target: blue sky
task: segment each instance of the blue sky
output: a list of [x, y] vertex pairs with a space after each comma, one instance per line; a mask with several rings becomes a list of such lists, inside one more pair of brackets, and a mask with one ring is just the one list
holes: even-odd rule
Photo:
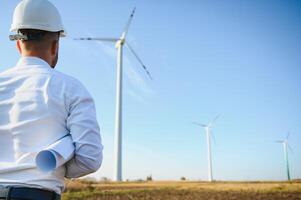
[[[128, 40], [143, 60], [153, 75], [154, 81], [149, 80], [133, 56], [125, 49], [124, 76], [124, 84], [123, 169], [124, 179], [137, 179], [152, 175], [154, 179], [166, 179], [177, 180], [182, 176], [195, 180], [207, 178], [207, 164], [205, 135], [204, 130], [192, 124], [193, 120], [207, 124], [216, 114], [222, 114], [213, 128], [215, 139], [212, 144], [214, 178], [220, 180], [281, 180], [286, 178], [282, 146], [274, 141], [285, 137], [288, 130], [291, 132], [290, 143], [294, 151], [289, 156], [293, 178], [301, 178], [301, 67], [301, 1], [256, 0], [248, 1], [231, 0], [227, 1], [199, 1], [195, 0], [183, 1], [101, 1], [97, 0], [81, 1], [66, 1], [52, 0], [61, 13], [69, 36], [61, 40], [59, 63], [56, 69], [79, 79], [88, 89], [95, 99], [104, 145], [104, 160], [102, 168], [92, 176], [99, 178], [105, 176], [111, 178], [113, 174], [113, 147], [115, 100], [116, 52], [113, 45], [87, 41], [74, 41], [73, 37], [92, 36], [120, 36], [133, 6], [138, 7], [128, 35]], [[2, 57], [0, 61], [0, 72], [15, 65], [19, 57], [13, 43], [8, 40], [11, 17], [18, 0], [5, 0], [0, 2], [0, 50]]]

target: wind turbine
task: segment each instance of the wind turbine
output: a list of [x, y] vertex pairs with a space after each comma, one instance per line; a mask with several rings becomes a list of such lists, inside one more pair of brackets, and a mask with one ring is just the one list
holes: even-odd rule
[[208, 161], [208, 181], [211, 182], [213, 181], [212, 166], [211, 148], [211, 144], [212, 128], [214, 122], [218, 119], [220, 115], [217, 115], [208, 125], [195, 122], [192, 123], [194, 124], [203, 127], [205, 130], [207, 138], [207, 145]]
[[287, 177], [288, 181], [291, 181], [290, 172], [289, 165], [288, 154], [288, 150], [289, 148], [292, 152], [292, 149], [289, 144], [288, 141], [290, 133], [288, 131], [286, 138], [283, 140], [279, 140], [275, 142], [280, 143], [283, 145], [284, 152], [284, 156], [286, 167]]
[[78, 38], [74, 40], [89, 40], [107, 42], [115, 43], [115, 46], [117, 50], [117, 62], [116, 93], [115, 128], [115, 135], [114, 156], [115, 160], [114, 179], [116, 181], [122, 181], [122, 85], [123, 51], [123, 46], [126, 45], [130, 51], [138, 61], [146, 72], [150, 79], [152, 79], [152, 77], [148, 70], [138, 55], [131, 46], [127, 41], [126, 43], [126, 37], [132, 20], [135, 12], [135, 8], [134, 8], [128, 20], [124, 30], [120, 38], [105, 38], [101, 37], [91, 38], [92, 37], [84, 38]]

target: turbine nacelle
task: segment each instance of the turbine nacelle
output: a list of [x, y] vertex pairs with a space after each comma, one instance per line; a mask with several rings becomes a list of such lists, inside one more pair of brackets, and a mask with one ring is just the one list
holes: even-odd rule
[[274, 141], [277, 143], [281, 143], [282, 144], [292, 152], [293, 152], [292, 148], [289, 143], [289, 140], [290, 132], [288, 132], [285, 138], [286, 139]]
[[197, 125], [202, 127], [207, 131], [211, 130], [213, 126], [213, 123], [219, 118], [220, 114], [218, 115], [212, 120], [208, 123], [208, 125], [196, 122], [193, 122], [193, 124]]
[[125, 40], [126, 39], [118, 39], [120, 40], [116, 41], [115, 46], [115, 48], [120, 48], [123, 44], [124, 46]]

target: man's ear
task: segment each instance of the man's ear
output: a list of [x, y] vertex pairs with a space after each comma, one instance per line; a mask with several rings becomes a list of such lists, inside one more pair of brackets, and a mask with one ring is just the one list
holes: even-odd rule
[[18, 50], [20, 54], [22, 54], [21, 43], [20, 45], [21, 41], [19, 40], [17, 40], [16, 45]]
[[59, 41], [58, 40], [54, 40], [52, 43], [51, 48], [51, 53], [52, 55], [56, 55], [58, 52], [59, 45]]

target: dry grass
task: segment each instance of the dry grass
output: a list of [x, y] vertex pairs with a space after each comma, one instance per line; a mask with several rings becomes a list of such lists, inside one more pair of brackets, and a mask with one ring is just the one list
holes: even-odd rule
[[199, 182], [191, 182], [187, 181], [181, 182], [136, 182], [114, 183], [101, 183], [81, 181], [68, 181], [66, 184], [67, 188], [63, 196], [63, 200], [138, 200], [215, 200], [238, 200], [242, 199], [247, 200], [278, 200], [282, 199], [293, 200], [301, 200], [301, 183], [299, 182], [294, 183], [276, 182], [217, 182], [213, 183]]

